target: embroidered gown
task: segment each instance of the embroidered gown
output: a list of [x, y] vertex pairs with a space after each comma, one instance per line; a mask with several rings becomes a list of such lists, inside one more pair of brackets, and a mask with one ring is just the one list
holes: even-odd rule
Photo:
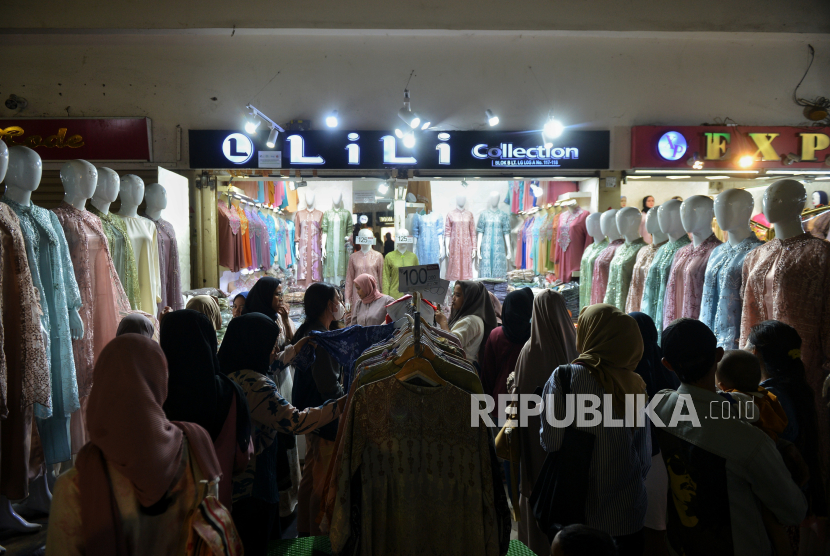
[[158, 305], [158, 315], [167, 305], [174, 310], [184, 309], [182, 294], [178, 247], [174, 228], [171, 223], [163, 219], [154, 220], [147, 218], [156, 225], [158, 241], [159, 266], [161, 290], [160, 292], [161, 300]]
[[603, 250], [595, 260], [592, 275], [590, 304], [603, 303], [608, 284], [610, 268], [611, 263], [617, 251], [624, 243], [624, 239], [619, 239], [610, 242], [608, 246]]
[[718, 346], [728, 350], [739, 349], [740, 327], [742, 308], [741, 288], [743, 264], [748, 254], [763, 243], [753, 234], [733, 247], [728, 241], [717, 247], [712, 251], [706, 270], [703, 289], [701, 309], [699, 319], [713, 331], [718, 341]]
[[232, 206], [230, 209], [226, 203], [219, 201], [217, 207], [217, 228], [219, 252], [218, 261], [220, 265], [225, 267], [234, 272], [238, 272], [240, 269], [245, 267], [244, 252], [242, 245], [242, 237], [240, 232], [241, 224], [238, 213]]
[[297, 279], [298, 284], [307, 288], [313, 282], [322, 281], [321, 254], [322, 249], [321, 242], [321, 222], [324, 214], [318, 210], [309, 211], [305, 209], [295, 213], [294, 221], [296, 232], [296, 241], [298, 242]]
[[419, 214], [414, 220], [411, 232], [417, 241], [416, 246], [416, 253], [421, 264], [439, 264], [440, 260], [440, 242], [443, 241], [444, 229], [444, 216], [439, 213], [434, 212], [424, 215]]
[[81, 298], [64, 232], [56, 215], [47, 210], [32, 204], [25, 206], [4, 197], [2, 201], [18, 216], [33, 284], [40, 294], [41, 322], [49, 335], [49, 344], [46, 348], [46, 361], [41, 368], [49, 370], [51, 379], [51, 413], [43, 405], [35, 407], [38, 429], [46, 463], [51, 464], [69, 460], [71, 456], [69, 429], [69, 417], [80, 407], [68, 312], [80, 310]]
[[618, 249], [611, 263], [609, 271], [609, 279], [605, 294], [604, 303], [612, 305], [623, 311], [625, 305], [631, 283], [634, 267], [638, 254], [646, 245], [643, 238], [639, 238], [631, 243], [627, 242]]
[[666, 243], [665, 241], [659, 244], [651, 243], [639, 250], [636, 261], [633, 268], [631, 282], [628, 292], [625, 308], [625, 313], [637, 312], [641, 311], [642, 299], [647, 275], [658, 249]]
[[553, 259], [558, 268], [556, 277], [567, 283], [571, 281], [573, 271], [580, 270], [581, 260], [586, 248], [593, 242], [593, 238], [587, 233], [586, 222], [589, 212], [580, 208], [575, 213], [570, 210], [565, 210], [559, 215], [556, 240], [551, 253]]
[[663, 328], [663, 306], [668, 278], [675, 255], [678, 250], [691, 242], [687, 234], [683, 234], [677, 241], [669, 240], [659, 248], [648, 271], [641, 304], [641, 311], [649, 315], [653, 320], [657, 329], [659, 341]]
[[332, 279], [345, 277], [349, 257], [346, 251], [346, 243], [344, 239], [346, 235], [350, 235], [353, 227], [351, 212], [343, 208], [334, 208], [324, 213], [321, 224], [321, 233], [326, 235], [326, 257], [323, 275], [325, 279]]
[[451, 281], [472, 279], [472, 253], [476, 243], [475, 219], [471, 211], [456, 208], [449, 212], [446, 218], [444, 234], [445, 238], [449, 239], [448, 260], [446, 275], [446, 280]]
[[140, 297], [138, 304], [138, 309], [152, 315], [157, 314], [157, 305], [161, 300], [161, 278], [159, 264], [158, 232], [154, 223], [150, 220], [141, 216], [132, 217], [119, 215], [123, 221], [135, 256]]
[[132, 309], [139, 309], [140, 294], [138, 282], [138, 273], [132, 243], [129, 239], [125, 224], [121, 217], [111, 212], [105, 214], [91, 204], [88, 210], [100, 219], [106, 237], [113, 262]]
[[377, 251], [370, 249], [365, 253], [361, 248], [350, 255], [346, 277], [345, 294], [346, 302], [353, 305], [360, 299], [356, 291], [354, 284], [354, 279], [362, 274], [368, 274], [374, 277], [376, 281], [378, 290], [383, 292], [383, 279], [384, 257]]
[[663, 317], [663, 330], [675, 320], [683, 317], [697, 319], [700, 313], [704, 279], [707, 265], [712, 251], [722, 243], [713, 233], [696, 247], [691, 243], [677, 251], [670, 271], [665, 293]]
[[504, 236], [510, 234], [509, 214], [496, 209], [488, 209], [480, 214], [476, 229], [477, 233], [483, 234], [481, 244], [481, 258], [479, 266], [479, 278], [505, 278], [507, 273], [507, 258]]
[[579, 306], [580, 312], [583, 307], [591, 305], [591, 294], [593, 273], [595, 262], [599, 256], [609, 244], [608, 238], [604, 238], [598, 243], [593, 243], [587, 247], [583, 254], [580, 265], [579, 298]]

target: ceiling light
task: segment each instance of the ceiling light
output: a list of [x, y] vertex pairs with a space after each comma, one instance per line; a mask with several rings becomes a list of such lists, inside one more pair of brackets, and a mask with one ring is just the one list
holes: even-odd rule
[[687, 179], [692, 177], [688, 175], [675, 175], [673, 176], [667, 176], [668, 179]]
[[628, 180], [635, 179], [633, 180], [640, 179], [649, 179], [653, 176], [647, 175], [643, 175], [639, 176], [627, 176], [626, 179]]
[[[640, 174], [653, 174], [651, 173], [660, 174], [708, 174], [712, 172], [712, 170], [673, 170], [667, 169], [654, 168], [650, 169], [637, 169], [633, 172]], [[739, 170], [721, 169], [722, 172], [730, 174], [758, 174], [759, 170]], [[787, 171], [783, 173], [794, 173], [791, 171]]]
[[754, 163], [754, 157], [750, 155], [742, 155], [738, 161], [738, 165], [743, 168], [747, 168], [751, 167]]
[[520, 180], [525, 179], [523, 177], [519, 176], [514, 176], [514, 179], [516, 179]]
[[386, 194], [389, 188], [388, 184], [384, 182], [383, 182], [379, 184], [377, 189], [379, 193], [384, 194]]
[[818, 177], [814, 179], [817, 181], [825, 181], [830, 180], [830, 177]]
[[261, 120], [255, 116], [251, 116], [246, 122], [245, 125], [245, 129], [246, 133], [251, 134], [255, 134], [261, 122]]
[[406, 148], [410, 148], [410, 149], [414, 147], [416, 143], [416, 139], [414, 133], [410, 132], [405, 135], [403, 139], [403, 143]]
[[561, 136], [564, 130], [564, 125], [553, 117], [551, 116], [545, 124], [543, 129], [545, 137], [552, 139]]
[[[254, 106], [249, 104], [245, 107], [249, 112], [249, 116], [246, 120], [244, 128], [247, 133], [252, 135], [255, 134], [262, 121], [267, 122], [272, 130], [272, 134], [274, 129], [280, 132], [284, 132], [284, 129]], [[274, 136], [274, 141], [276, 138], [276, 133]]]
[[394, 131], [395, 134], [397, 138], [403, 138], [404, 135], [402, 131], [398, 128], [397, 127]]
[[489, 108], [485, 112], [488, 122], [491, 127], [494, 126], [498, 125], [500, 119], [496, 116], [494, 114]]
[[411, 111], [409, 89], [404, 89], [404, 96], [403, 107], [398, 112], [398, 116], [408, 125], [413, 129], [417, 128], [420, 125], [421, 121], [417, 114]]
[[421, 125], [421, 130], [426, 130], [430, 127], [431, 123], [431, 122], [428, 121]]
[[729, 176], [717, 175], [715, 176], [706, 176], [705, 175], [706, 179], [713, 180], [720, 180], [729, 179]]
[[274, 127], [272, 127], [269, 134], [266, 144], [268, 148], [275, 148], [276, 140], [278, 136], [278, 130]]
[[330, 115], [326, 117], [326, 125], [330, 128], [334, 128], [338, 127], [339, 123], [338, 118], [338, 113], [335, 109]]
[[769, 170], [765, 173], [769, 174], [792, 175], [819, 175], [830, 174], [830, 170], [811, 170], [807, 171], [801, 170]]

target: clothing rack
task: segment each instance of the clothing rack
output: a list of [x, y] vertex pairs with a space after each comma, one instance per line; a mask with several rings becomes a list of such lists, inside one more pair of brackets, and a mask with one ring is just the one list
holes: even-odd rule
[[250, 205], [272, 211], [282, 215], [284, 211], [282, 208], [275, 208], [261, 202], [237, 191], [237, 189], [230, 185], [227, 185], [224, 189], [220, 186], [219, 190], [220, 194], [227, 195], [229, 204], [232, 198], [235, 198]]

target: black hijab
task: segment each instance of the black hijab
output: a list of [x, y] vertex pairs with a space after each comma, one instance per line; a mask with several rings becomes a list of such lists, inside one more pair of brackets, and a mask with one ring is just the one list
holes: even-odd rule
[[481, 341], [478, 356], [480, 361], [483, 355], [486, 341], [489, 337], [490, 333], [497, 325], [495, 311], [488, 292], [483, 284], [479, 282], [464, 280], [460, 280], [455, 283], [461, 287], [464, 297], [464, 302], [461, 308], [457, 311], [453, 310], [449, 320], [450, 329], [460, 319], [467, 316], [477, 316], [482, 319], [484, 326], [484, 330], [483, 337]]
[[217, 439], [228, 416], [232, 401], [236, 397], [237, 443], [246, 451], [251, 433], [250, 416], [245, 396], [236, 384], [221, 373], [217, 353], [217, 341], [215, 329], [206, 315], [197, 311], [185, 309], [172, 312], [165, 316], [160, 330], [160, 344], [168, 363], [168, 394], [163, 406], [167, 418], [172, 421], [183, 421], [195, 423], [207, 430], [213, 441]]
[[260, 313], [255, 312], [243, 315], [231, 320], [228, 326], [218, 354], [218, 358], [221, 372], [226, 375], [241, 370], [250, 370], [265, 375], [268, 371], [270, 364], [270, 355], [276, 344], [280, 331], [275, 321]]
[[514, 344], [524, 345], [529, 340], [531, 333], [531, 319], [533, 311], [534, 294], [531, 289], [526, 287], [510, 292], [505, 298], [502, 308], [501, 316], [502, 320], [502, 326], [505, 337]]
[[281, 281], [275, 278], [266, 276], [259, 279], [247, 294], [246, 301], [242, 311], [242, 315], [253, 313], [260, 313], [268, 317], [276, 322], [277, 316], [272, 304], [274, 295], [281, 282]]
[[656, 327], [651, 317], [641, 312], [633, 312], [628, 314], [635, 319], [642, 335], [644, 348], [642, 358], [634, 371], [641, 376], [646, 384], [647, 393], [650, 399], [659, 391], [665, 389], [675, 390], [681, 385], [677, 375], [665, 368], [662, 363], [662, 351], [657, 342], [658, 337]]
[[146, 317], [139, 313], [130, 313], [121, 320], [116, 331], [116, 336], [118, 336], [129, 333], [139, 334], [152, 339], [154, 332], [154, 327], [152, 322]]
[[653, 196], [649, 195], [645, 197], [644, 197], [642, 202], [643, 210], [642, 208], [642, 213], [646, 214], [647, 213], [652, 209], [646, 205], [649, 198], [653, 198]]

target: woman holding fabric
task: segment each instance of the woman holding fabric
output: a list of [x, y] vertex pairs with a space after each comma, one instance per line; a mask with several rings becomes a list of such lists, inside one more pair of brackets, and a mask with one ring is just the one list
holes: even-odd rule
[[277, 461], [276, 433], [306, 434], [338, 418], [344, 405], [330, 401], [300, 410], [292, 406], [279, 394], [276, 384], [265, 375], [275, 356], [273, 348], [279, 335], [279, 327], [273, 320], [261, 314], [251, 313], [234, 319], [230, 322], [218, 355], [221, 370], [243, 390], [247, 400], [254, 429], [254, 443], [257, 456], [252, 458], [244, 472], [234, 478], [234, 501], [233, 516], [243, 542], [246, 556], [261, 556], [266, 554], [271, 531], [278, 509]]
[[[196, 424], [169, 422], [161, 406], [167, 397], [168, 382], [166, 357], [157, 343], [138, 334], [125, 334], [114, 339], [102, 350], [94, 369], [94, 386], [90, 394], [87, 418], [90, 440], [79, 452], [75, 467], [58, 477], [54, 490], [46, 550], [49, 555], [133, 554], [138, 555], [172, 556], [186, 553], [189, 532], [188, 518], [199, 511], [201, 480], [218, 481], [221, 471], [208, 434]], [[234, 546], [240, 545], [233, 524], [223, 508], [214, 507], [214, 518]]]
[[[608, 426], [608, 422], [581, 429], [574, 423], [571, 427], [588, 432], [594, 437], [590, 463], [587, 473], [587, 498], [584, 502], [585, 524], [614, 536], [620, 556], [641, 555], [644, 547], [643, 527], [647, 508], [647, 496], [644, 480], [648, 473], [651, 462], [650, 427]], [[578, 320], [576, 347], [580, 354], [570, 366], [557, 368], [545, 385], [544, 394], [546, 400], [553, 396], [554, 412], [558, 421], [565, 418], [565, 399], [563, 391], [563, 376], [570, 374], [569, 391], [573, 394], [591, 394], [601, 399], [600, 406], [595, 409], [606, 415], [604, 394], [611, 394], [613, 419], [622, 420], [625, 416], [625, 396], [631, 394], [646, 394], [646, 384], [635, 371], [643, 353], [643, 340], [636, 321], [615, 307], [607, 304], [596, 304], [583, 309]], [[546, 418], [542, 424], [541, 445], [546, 452], [558, 452], [562, 446], [566, 428], [552, 426]]]
[[392, 297], [384, 294], [378, 289], [376, 281], [374, 277], [368, 274], [360, 274], [354, 281], [356, 290], [359, 297], [354, 306], [352, 306], [346, 322], [347, 326], [357, 324], [363, 326], [370, 326], [383, 324], [387, 315], [386, 306], [395, 301]]
[[452, 298], [452, 308], [449, 322], [441, 312], [436, 312], [435, 317], [436, 323], [444, 330], [450, 332], [459, 338], [468, 360], [477, 364], [482, 358], [484, 354], [485, 341], [497, 324], [494, 308], [484, 285], [478, 282], [461, 280], [455, 283]]
[[279, 342], [280, 346], [284, 346], [289, 342], [297, 328], [289, 316], [287, 307], [283, 302], [283, 292], [281, 281], [275, 278], [266, 276], [259, 279], [248, 293], [246, 299], [242, 314], [260, 313], [277, 322], [281, 330]]
[[[517, 361], [515, 374], [516, 394], [533, 394], [547, 383], [554, 369], [561, 365], [566, 365], [577, 358], [576, 333], [563, 296], [551, 290], [545, 290], [533, 300], [533, 315], [529, 341], [523, 347]], [[521, 451], [520, 468], [519, 501], [522, 520], [518, 524], [518, 538], [539, 556], [548, 556], [550, 549], [550, 541], [537, 525], [529, 500], [547, 454], [540, 444], [539, 434], [542, 416], [528, 416], [528, 426], [519, 428], [519, 443]]]

